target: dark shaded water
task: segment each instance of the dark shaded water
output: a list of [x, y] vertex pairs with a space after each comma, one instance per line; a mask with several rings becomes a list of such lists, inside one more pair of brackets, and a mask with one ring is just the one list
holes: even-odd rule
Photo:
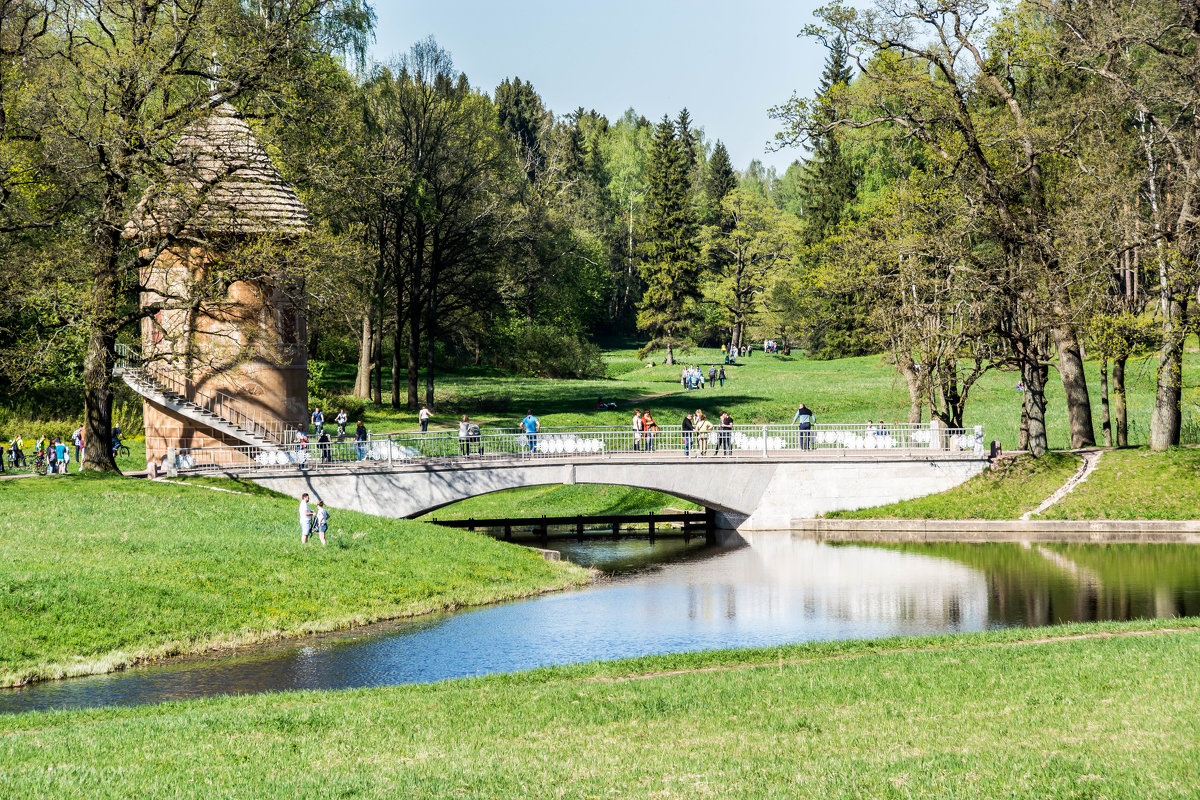
[[1184, 546], [974, 545], [830, 546], [777, 534], [760, 535], [753, 547], [718, 549], [672, 541], [630, 541], [559, 545], [565, 558], [612, 573], [612, 578], [587, 589], [334, 636], [275, 645], [216, 660], [198, 660], [0, 691], [0, 712], [150, 703], [215, 695], [301, 689], [332, 689], [430, 681], [583, 661], [705, 649], [766, 646], [794, 642], [956, 632], [1081, 621], [1200, 615], [1200, 549]]

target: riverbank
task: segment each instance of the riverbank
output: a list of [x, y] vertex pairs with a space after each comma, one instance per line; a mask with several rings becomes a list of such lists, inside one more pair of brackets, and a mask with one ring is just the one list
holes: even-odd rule
[[534, 551], [435, 526], [333, 509], [327, 548], [314, 539], [300, 545], [296, 501], [265, 493], [241, 494], [145, 480], [72, 475], [4, 482], [0, 492], [0, 640], [0, 687], [37, 680], [107, 672], [152, 660], [524, 597], [588, 582], [589, 574], [578, 566], [547, 563]]
[[394, 688], [236, 697], [145, 707], [0, 717], [0, 772], [11, 797], [125, 797], [167, 793], [177, 797], [478, 797], [866, 797], [1190, 796], [1200, 779], [1200, 742], [1194, 710], [1200, 703], [1200, 684], [1190, 677], [1200, 653], [1200, 619], [1171, 619], [906, 639], [811, 644], [759, 650], [683, 654]]
[[1099, 458], [1090, 472], [1051, 505], [1041, 506], [1085, 467], [1079, 453], [1051, 453], [1039, 460], [1025, 455], [1002, 459], [995, 467], [948, 491], [904, 502], [824, 515], [831, 520], [1052, 520], [1075, 521], [1100, 520], [1200, 520], [1200, 448], [1179, 448], [1156, 453], [1144, 448], [1121, 449], [1097, 449], [1091, 452]]

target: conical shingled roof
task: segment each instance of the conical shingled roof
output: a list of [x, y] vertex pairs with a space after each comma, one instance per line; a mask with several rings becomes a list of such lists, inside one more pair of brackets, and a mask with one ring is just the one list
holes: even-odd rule
[[166, 172], [166, 185], [149, 188], [123, 230], [126, 237], [161, 236], [183, 220], [185, 230], [209, 234], [248, 233], [273, 233], [300, 234], [310, 231], [310, 214], [292, 188], [285, 183], [250, 129], [229, 103], [221, 103], [212, 114], [188, 127], [177, 144]]

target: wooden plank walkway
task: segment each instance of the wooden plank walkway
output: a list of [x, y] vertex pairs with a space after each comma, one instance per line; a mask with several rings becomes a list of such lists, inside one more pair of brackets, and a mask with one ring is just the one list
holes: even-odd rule
[[703, 512], [685, 512], [665, 514], [598, 515], [520, 517], [455, 520], [440, 520], [435, 517], [428, 520], [433, 524], [449, 527], [483, 532], [506, 540], [515, 541], [518, 537], [540, 541], [563, 540], [585, 541], [592, 539], [648, 538], [651, 542], [661, 538], [682, 538], [686, 541], [703, 536], [708, 544], [715, 544], [715, 510], [707, 509]]

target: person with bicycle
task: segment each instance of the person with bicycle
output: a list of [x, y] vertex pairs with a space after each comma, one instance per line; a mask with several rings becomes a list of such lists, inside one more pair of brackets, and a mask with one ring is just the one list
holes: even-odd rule
[[348, 417], [344, 409], [345, 408], [339, 408], [338, 414], [335, 418], [335, 422], [337, 426], [337, 435], [339, 443], [345, 436], [345, 428], [348, 421]]
[[11, 441], [8, 453], [8, 465], [15, 468], [26, 466], [26, 458], [23, 452], [23, 436], [18, 432]]
[[115, 426], [111, 432], [112, 452], [114, 459], [118, 456], [118, 452], [123, 445], [120, 438], [121, 430], [119, 426]]

